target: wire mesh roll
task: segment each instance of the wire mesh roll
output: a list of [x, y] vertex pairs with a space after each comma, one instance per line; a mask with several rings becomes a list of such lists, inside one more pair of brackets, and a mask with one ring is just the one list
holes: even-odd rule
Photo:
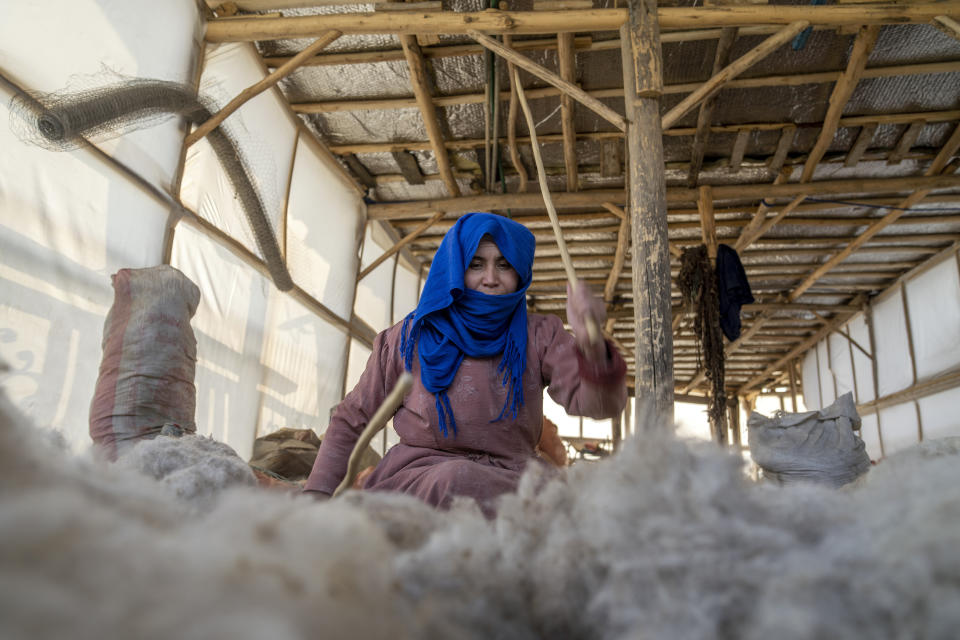
[[[191, 88], [174, 82], [155, 80], [131, 79], [103, 87], [78, 92], [54, 94], [18, 95], [11, 102], [11, 124], [18, 136], [26, 142], [52, 150], [65, 151], [88, 145], [90, 138], [107, 139], [137, 128], [143, 128], [166, 116], [181, 115], [195, 126], [207, 120], [212, 114]], [[240, 200], [255, 241], [275, 285], [281, 292], [292, 289], [294, 284], [287, 269], [260, 193], [255, 186], [254, 175], [237, 144], [220, 126], [208, 133], [208, 140]], [[18, 120], [25, 126], [15, 126]]]

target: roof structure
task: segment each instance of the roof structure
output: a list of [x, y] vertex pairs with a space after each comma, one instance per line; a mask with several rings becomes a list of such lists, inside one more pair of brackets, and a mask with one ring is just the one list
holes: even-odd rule
[[[718, 2], [704, 6], [686, 0], [662, 3], [658, 10], [663, 84], [660, 101], [667, 226], [672, 286], [673, 374], [676, 394], [700, 394], [708, 387], [690, 314], [683, 309], [676, 279], [682, 249], [699, 244], [727, 244], [739, 252], [757, 302], [744, 306], [742, 337], [725, 345], [727, 393], [733, 396], [796, 380], [796, 358], [909, 272], [960, 240], [960, 178], [957, 174], [960, 126], [960, 2], [898, 3]], [[535, 125], [548, 184], [576, 274], [590, 283], [608, 302], [607, 333], [621, 346], [631, 367], [638, 349], [631, 256], [636, 220], [628, 205], [629, 159], [621, 124], [625, 114], [621, 30], [630, 13], [610, 0], [513, 0], [489, 6], [480, 0], [398, 3], [315, 0], [208, 0], [207, 41], [254, 41], [267, 67], [278, 70], [279, 88], [293, 109], [368, 192], [368, 216], [394, 226], [403, 247], [427, 265], [443, 234], [464, 211], [489, 210], [513, 217], [535, 232], [538, 249], [528, 303], [534, 311], [564, 315], [567, 276], [538, 184], [531, 138], [512, 77], [515, 67]]]

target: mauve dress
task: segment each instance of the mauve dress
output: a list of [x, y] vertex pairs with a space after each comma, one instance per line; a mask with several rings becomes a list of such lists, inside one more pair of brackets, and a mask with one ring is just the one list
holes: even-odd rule
[[[571, 334], [565, 330], [558, 316], [532, 314], [528, 315], [527, 363], [523, 378], [524, 401], [515, 419], [509, 410], [497, 421], [505, 402], [507, 388], [497, 370], [502, 355], [488, 358], [464, 358], [448, 391], [458, 433], [444, 437], [439, 429], [434, 395], [425, 389], [420, 379], [418, 356], [414, 353], [412, 373], [415, 382], [392, 420], [401, 441], [389, 450], [363, 485], [365, 490], [405, 492], [441, 508], [448, 507], [454, 496], [473, 497], [488, 511], [493, 498], [515, 489], [525, 465], [534, 457], [542, 426], [542, 391], [546, 387], [551, 398], [570, 413], [598, 419], [616, 417], [626, 403], [625, 362], [613, 346], [608, 343], [609, 362], [594, 367], [582, 357]], [[349, 456], [362, 430], [404, 369], [399, 347], [402, 322], [377, 335], [368, 363], [356, 387], [348, 394], [334, 412], [304, 490], [331, 494], [345, 476]]]

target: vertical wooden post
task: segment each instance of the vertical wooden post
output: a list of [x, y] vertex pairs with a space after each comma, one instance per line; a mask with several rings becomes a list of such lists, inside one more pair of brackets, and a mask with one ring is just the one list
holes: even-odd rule
[[626, 136], [628, 154], [628, 200], [633, 242], [632, 264], [636, 350], [635, 357], [635, 395], [655, 412], [656, 419], [637, 425], [637, 431], [654, 425], [663, 428], [673, 424], [674, 385], [673, 374], [673, 338], [671, 328], [670, 275], [661, 116], [659, 111], [663, 85], [661, 52], [656, 0], [626, 0], [630, 19], [620, 29], [626, 118], [629, 123]]

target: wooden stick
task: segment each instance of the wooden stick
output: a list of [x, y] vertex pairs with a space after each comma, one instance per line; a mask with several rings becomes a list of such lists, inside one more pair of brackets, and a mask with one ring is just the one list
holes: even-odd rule
[[358, 282], [368, 275], [388, 258], [398, 252], [404, 247], [412, 242], [430, 227], [444, 216], [444, 212], [439, 212], [423, 223], [410, 233], [403, 238], [392, 247], [386, 251], [358, 274], [357, 280]]
[[742, 56], [709, 79], [695, 91], [681, 101], [662, 118], [662, 129], [669, 129], [684, 115], [701, 101], [708, 98], [717, 92], [730, 80], [741, 74], [754, 64], [785, 44], [793, 38], [810, 24], [805, 20], [799, 20], [788, 25]]
[[613, 300], [616, 286], [622, 272], [628, 247], [630, 243], [630, 222], [629, 217], [624, 216], [621, 220], [618, 232], [618, 239], [616, 251], [614, 257], [614, 261], [604, 288], [604, 299], [609, 305]]
[[409, 372], [404, 371], [393, 388], [376, 411], [360, 435], [350, 455], [346, 474], [343, 480], [335, 490], [332, 496], [336, 497], [346, 489], [351, 487], [359, 471], [360, 459], [374, 436], [385, 426], [387, 422], [394, 414], [413, 385], [413, 377]]
[[598, 100], [594, 98], [578, 87], [564, 80], [552, 72], [532, 61], [528, 58], [504, 46], [495, 40], [475, 30], [469, 30], [468, 34], [485, 47], [511, 62], [559, 89], [616, 126], [622, 131], [626, 131], [626, 121], [621, 116]]
[[440, 173], [447, 189], [451, 196], [456, 197], [460, 195], [460, 189], [452, 172], [447, 151], [439, 125], [436, 111], [429, 88], [430, 85], [423, 60], [415, 36], [407, 34], [400, 37], [401, 44], [404, 51], [410, 73], [412, 86]]
[[860, 131], [844, 162], [844, 166], [848, 167], [852, 167], [858, 164], [863, 155], [871, 143], [878, 125], [874, 123], [870, 123], [862, 126]]
[[249, 100], [276, 84], [295, 70], [307, 59], [311, 57], [334, 41], [342, 34], [338, 31], [329, 31], [321, 36], [313, 43], [276, 70], [251, 86], [246, 88], [219, 111], [194, 130], [185, 140], [184, 145], [189, 147], [205, 136]]
[[[576, 149], [576, 131], [574, 119], [574, 100], [565, 93], [560, 96], [561, 108], [561, 123], [563, 139], [563, 147], [567, 192], [574, 192], [579, 190], [579, 179]], [[573, 85], [576, 79], [575, 74], [576, 67], [572, 33], [559, 33], [558, 38], [558, 56], [561, 79]]]
[[[508, 147], [512, 163], [518, 175], [518, 193], [526, 193], [529, 177], [521, 159], [517, 145], [516, 128], [517, 124], [518, 106], [517, 90], [514, 84], [514, 64], [508, 61], [507, 66], [510, 85], [510, 94], [507, 129], [508, 135]], [[505, 46], [511, 47], [513, 44], [511, 36], [505, 34], [504, 39]]]
[[[563, 262], [571, 292], [575, 291], [577, 286], [577, 276], [569, 255], [553, 202], [546, 181], [546, 176], [538, 144], [536, 140], [535, 123], [519, 79], [518, 71], [514, 68], [514, 84], [517, 89], [519, 101], [526, 119], [532, 142], [531, 146], [537, 168], [538, 179], [544, 204], [549, 214], [557, 245]], [[596, 321], [590, 314], [586, 312], [584, 319], [590, 345], [597, 345], [601, 339]]]
[[926, 124], [923, 120], [912, 122], [907, 129], [899, 139], [895, 148], [890, 154], [888, 158], [888, 164], [892, 165], [899, 164], [910, 151], [911, 148], [916, 141]]
[[712, 188], [708, 185], [704, 185], [699, 188], [698, 208], [700, 213], [701, 229], [702, 242], [707, 246], [708, 257], [712, 263], [715, 263], [717, 254], [717, 239], [714, 215]]
[[[331, 29], [351, 34], [414, 34], [418, 33], [465, 34], [472, 30], [491, 33], [534, 34], [541, 33], [614, 31], [627, 21], [627, 9], [581, 10], [506, 12], [492, 10], [464, 13], [449, 11], [405, 14], [363, 13], [261, 18], [248, 17], [210, 20], [206, 26], [205, 39], [210, 42], [271, 40], [312, 37]], [[799, 21], [808, 21], [813, 25], [842, 25], [928, 23], [938, 16], [960, 15], [960, 1], [950, 0], [942, 2], [923, 2], [903, 4], [837, 5], [810, 6], [806, 5], [742, 5], [714, 7], [662, 7], [657, 10], [660, 29], [692, 29], [704, 27], [746, 27], [762, 25], [785, 25]]]
[[866, 65], [867, 59], [875, 43], [879, 33], [879, 26], [865, 26], [860, 29], [854, 44], [846, 69], [836, 84], [829, 100], [829, 106], [821, 132], [806, 161], [800, 181], [807, 182], [811, 180], [817, 165], [831, 144], [844, 108], [853, 92]]
[[[755, 216], [739, 236], [735, 245], [735, 249], [738, 253], [746, 250], [749, 246], [760, 238], [770, 229], [776, 224], [783, 220], [786, 216], [802, 203], [805, 197], [801, 195], [795, 198], [785, 206], [770, 220], [766, 220], [765, 216], [769, 208], [764, 205], [760, 205], [763, 211], [761, 216]], [[756, 221], [759, 221], [759, 225], [753, 228], [749, 227]]]

